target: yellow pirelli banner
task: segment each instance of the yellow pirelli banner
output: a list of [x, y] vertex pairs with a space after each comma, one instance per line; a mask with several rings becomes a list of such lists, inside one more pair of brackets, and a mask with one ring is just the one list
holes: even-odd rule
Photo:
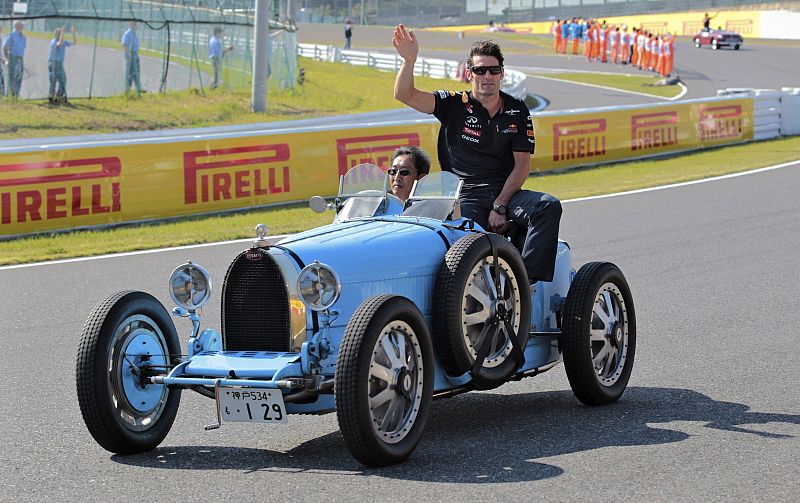
[[538, 172], [584, 165], [610, 162], [704, 148], [753, 140], [753, 101], [751, 97], [741, 99], [707, 100], [642, 107], [628, 107], [621, 109], [592, 112], [563, 113], [551, 112], [536, 115], [534, 119], [536, 146], [532, 169]]
[[253, 207], [304, 200], [313, 195], [335, 195], [339, 176], [355, 165], [367, 162], [388, 168], [395, 148], [405, 145], [418, 145], [430, 152], [435, 152], [438, 123], [421, 124], [261, 135], [249, 133], [227, 138], [169, 142], [144, 140], [134, 145], [123, 143], [93, 147], [38, 150], [28, 152], [0, 153], [0, 235], [7, 236], [35, 232], [140, 221]]
[[[306, 200], [310, 195], [335, 195], [339, 176], [359, 163], [372, 163], [388, 169], [394, 148], [405, 145], [419, 145], [435, 159], [439, 123], [433, 119], [427, 122], [338, 129], [310, 128], [293, 130], [224, 132], [209, 129], [207, 134], [168, 135], [158, 139], [133, 135], [129, 138], [87, 141], [78, 146], [66, 141], [61, 148], [55, 139], [46, 140], [49, 146], [40, 148], [0, 147], [0, 236], [151, 220], [263, 206]], [[753, 138], [753, 99], [717, 98], [680, 103], [590, 111], [549, 112], [534, 115], [536, 150], [531, 163], [534, 172], [615, 161], [747, 141]]]

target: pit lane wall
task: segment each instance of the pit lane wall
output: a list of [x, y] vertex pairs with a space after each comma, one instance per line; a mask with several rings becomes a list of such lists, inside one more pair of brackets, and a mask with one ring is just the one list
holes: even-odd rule
[[[190, 133], [162, 132], [158, 135], [132, 135], [99, 141], [49, 140], [50, 145], [0, 146], [0, 237], [47, 231], [152, 220], [301, 201], [313, 195], [335, 195], [339, 175], [358, 163], [371, 162], [386, 168], [390, 165], [392, 150], [401, 145], [418, 145], [432, 153], [436, 152], [438, 121], [427, 119], [344, 128], [340, 125], [262, 130], [244, 128], [225, 134], [211, 128]], [[754, 138], [754, 96], [735, 92], [728, 96], [657, 105], [540, 113], [534, 115], [537, 148], [531, 164], [534, 172], [657, 155], [748, 141]]]
[[[783, 10], [725, 10], [708, 12], [713, 18], [710, 26], [715, 29], [719, 27], [739, 33], [745, 38], [745, 44], [747, 38], [800, 39], [800, 13]], [[610, 25], [620, 25], [625, 24], [629, 27], [640, 27], [657, 34], [671, 33], [681, 36], [693, 36], [703, 29], [703, 12], [680, 12], [678, 13], [625, 16], [617, 16], [604, 18]], [[553, 21], [538, 21], [540, 22], [510, 23], [507, 26], [517, 32], [536, 34], [551, 34]], [[487, 25], [470, 25], [429, 28], [436, 31], [465, 32], [484, 32]], [[574, 16], [580, 16], [580, 12], [576, 11]]]

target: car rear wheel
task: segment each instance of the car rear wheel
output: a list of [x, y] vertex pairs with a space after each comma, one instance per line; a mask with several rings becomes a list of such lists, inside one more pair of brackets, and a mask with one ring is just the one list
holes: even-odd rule
[[734, 50], [739, 50], [740, 48], [740, 44], [736, 44], [734, 47]]
[[471, 373], [473, 386], [480, 389], [491, 389], [504, 383], [514, 374], [523, 362], [523, 353], [530, 327], [531, 301], [526, 269], [516, 248], [507, 240], [497, 234], [469, 234], [458, 240], [447, 253], [439, 274], [433, 300], [434, 325], [434, 342], [438, 358], [448, 375], [459, 376], [467, 372]]
[[144, 292], [128, 291], [115, 294], [96, 306], [87, 320], [82, 333], [76, 364], [76, 385], [79, 404], [84, 421], [90, 433], [99, 444], [108, 451], [120, 454], [133, 454], [153, 449], [166, 437], [174, 421], [180, 401], [180, 390], [168, 388], [164, 385], [148, 383], [147, 376], [163, 373], [177, 363], [180, 356], [180, 344], [172, 319], [158, 300]]
[[711, 46], [712, 48], [712, 50], [718, 50], [719, 48], [719, 46], [716, 40], [712, 40]]
[[566, 373], [573, 392], [580, 401], [588, 405], [601, 405], [615, 402], [623, 393], [629, 380], [634, 360], [636, 344], [636, 327], [633, 300], [627, 283], [621, 271], [613, 264], [605, 262], [594, 262], [585, 265], [578, 271], [570, 288], [564, 309], [562, 337], [559, 341], [563, 356]]
[[694, 42], [694, 44], [696, 48], [700, 48], [701, 46], [699, 39], [695, 39]]
[[433, 348], [427, 324], [419, 310], [410, 300], [399, 296], [381, 295], [369, 299], [362, 303], [348, 323], [339, 353], [334, 387], [338, 421], [348, 450], [361, 463], [372, 466], [386, 466], [401, 462], [409, 457], [422, 437], [431, 405], [434, 379], [434, 363]]

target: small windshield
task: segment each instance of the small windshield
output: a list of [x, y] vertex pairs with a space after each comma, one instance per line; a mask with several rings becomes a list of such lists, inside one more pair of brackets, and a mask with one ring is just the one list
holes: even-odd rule
[[397, 215], [402, 211], [403, 205], [401, 201], [391, 194], [388, 189], [388, 177], [382, 169], [373, 164], [360, 164], [351, 168], [345, 175], [341, 177], [338, 198], [341, 204], [334, 222], [385, 214], [391, 210]]
[[418, 181], [407, 203], [407, 207], [403, 214], [405, 216], [414, 216], [431, 218], [443, 221], [449, 218], [459, 218], [457, 202], [461, 187], [461, 181], [453, 174], [449, 172], [435, 172], [427, 175]]
[[340, 186], [339, 196], [352, 196], [369, 191], [384, 193], [388, 191], [388, 179], [384, 170], [373, 164], [360, 164], [351, 168], [341, 179]]

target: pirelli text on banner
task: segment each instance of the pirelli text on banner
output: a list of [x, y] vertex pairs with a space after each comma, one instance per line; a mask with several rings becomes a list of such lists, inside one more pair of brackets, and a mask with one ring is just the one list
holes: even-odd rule
[[44, 224], [50, 227], [95, 225], [121, 220], [116, 214], [122, 212], [121, 163], [118, 157], [97, 157], [84, 159], [25, 162], [0, 165], [0, 228], [4, 228], [2, 234], [11, 234], [24, 231], [29, 227]]
[[344, 175], [351, 168], [359, 164], [371, 163], [387, 170], [392, 163], [392, 155], [395, 149], [402, 146], [420, 146], [420, 135], [416, 131], [399, 133], [340, 138], [336, 140], [336, 147], [337, 161], [339, 175]]

